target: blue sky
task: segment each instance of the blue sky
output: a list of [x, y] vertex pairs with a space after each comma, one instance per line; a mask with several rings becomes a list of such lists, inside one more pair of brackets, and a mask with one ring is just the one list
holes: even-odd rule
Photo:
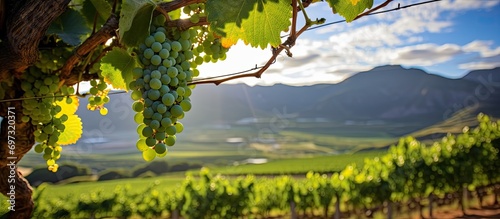
[[[309, 85], [319, 83], [337, 83], [360, 71], [368, 70], [376, 66], [394, 64], [423, 69], [430, 73], [457, 79], [472, 70], [500, 67], [500, 0], [444, 0], [442, 1], [384, 14], [365, 17], [350, 23], [337, 24], [309, 31], [301, 36], [292, 50], [294, 55], [291, 59], [283, 53], [261, 79], [250, 78], [234, 81], [230, 83], [246, 83], [250, 85], [270, 85], [278, 83], [293, 85]], [[270, 56], [270, 51], [251, 48], [240, 43], [228, 51], [226, 62], [200, 65], [201, 76], [206, 77], [241, 71], [264, 63]], [[342, 20], [340, 16], [333, 14], [325, 1], [312, 5], [307, 11], [310, 18], [326, 18], [328, 22]], [[398, 7], [398, 3], [402, 6], [425, 0], [395, 0], [382, 10]], [[375, 6], [383, 1], [375, 0]]]

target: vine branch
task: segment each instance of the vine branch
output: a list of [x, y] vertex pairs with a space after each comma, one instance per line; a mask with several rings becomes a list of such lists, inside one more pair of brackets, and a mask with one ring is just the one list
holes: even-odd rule
[[65, 11], [70, 1], [71, 0], [55, 0], [53, 1], [36, 1], [16, 2], [14, 3], [21, 4], [19, 8], [15, 8], [10, 10], [6, 10], [2, 13], [5, 18], [5, 33], [2, 33], [2, 43], [0, 43], [0, 68], [0, 81], [8, 78], [14, 73], [21, 72], [29, 66], [36, 62], [38, 58], [38, 46], [43, 36], [51, 23]]
[[82, 43], [66, 61], [64, 65], [61, 69], [61, 73], [60, 77], [63, 79], [70, 77], [70, 74], [75, 66], [83, 59], [83, 57], [92, 51], [98, 46], [106, 42], [112, 37], [116, 35], [116, 31], [118, 28], [118, 17], [114, 14], [112, 14], [105, 23], [102, 28], [93, 34]]

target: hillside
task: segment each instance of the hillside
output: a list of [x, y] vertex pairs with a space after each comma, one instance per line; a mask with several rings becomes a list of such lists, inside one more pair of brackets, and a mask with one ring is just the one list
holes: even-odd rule
[[[500, 80], [496, 80], [500, 74], [500, 68], [472, 72], [462, 79], [450, 79], [430, 74], [418, 69], [406, 69], [400, 66], [382, 66], [355, 75], [338, 84], [328, 84], [300, 87], [277, 85], [268, 87], [260, 86], [250, 87], [243, 84], [213, 86], [215, 85], [200, 85], [194, 90], [192, 98], [193, 108], [182, 121], [187, 130], [204, 128], [225, 127], [238, 124], [253, 126], [263, 123], [269, 128], [270, 122], [280, 120], [310, 125], [294, 126], [290, 125], [283, 128], [308, 132], [316, 132], [318, 127], [323, 127], [321, 131], [326, 134], [337, 133], [349, 134], [360, 130], [368, 135], [372, 132], [383, 132], [395, 137], [414, 132], [429, 126], [441, 123], [458, 112], [467, 111], [467, 115], [473, 116], [479, 112], [500, 116]], [[107, 106], [110, 113], [105, 117], [100, 116], [98, 112], [90, 112], [85, 109], [86, 100], [82, 99], [78, 113], [84, 122], [84, 134], [80, 144], [99, 143], [104, 147], [115, 145], [129, 144], [136, 139], [135, 129], [136, 125], [133, 120], [134, 113], [130, 107], [132, 101], [127, 94], [111, 95], [111, 101]], [[190, 138], [194, 136], [181, 136], [181, 138]]]

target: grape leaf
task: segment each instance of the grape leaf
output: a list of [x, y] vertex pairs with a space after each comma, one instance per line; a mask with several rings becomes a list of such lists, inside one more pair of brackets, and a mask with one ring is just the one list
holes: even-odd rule
[[328, 3], [332, 9], [333, 13], [337, 13], [345, 18], [347, 22], [351, 22], [352, 21], [360, 14], [366, 9], [370, 9], [373, 5], [373, 0], [327, 0]]
[[280, 33], [291, 25], [292, 9], [290, 1], [278, 0], [208, 0], [206, 4], [207, 18], [210, 23], [210, 26], [215, 33], [223, 37], [222, 42], [224, 47], [228, 47], [235, 44], [240, 39], [254, 47], [260, 47], [263, 49], [269, 44], [272, 46], [278, 46], [281, 42]]
[[67, 120], [63, 123], [65, 127], [64, 131], [60, 134], [59, 139], [57, 143], [62, 146], [76, 143], [81, 137], [82, 136], [83, 128], [81, 120], [77, 115], [68, 115], [68, 120]]
[[150, 26], [152, 19], [153, 12], [156, 6], [154, 2], [150, 0], [123, 0], [121, 12], [119, 22], [119, 33], [120, 39], [122, 44], [129, 46], [136, 46], [146, 38], [149, 34]]
[[133, 80], [132, 71], [137, 65], [136, 59], [125, 50], [117, 47], [114, 47], [112, 51], [108, 52], [102, 59], [100, 68], [102, 71], [102, 75], [107, 83], [112, 85], [114, 88], [119, 89], [128, 90], [129, 83]]
[[[105, 0], [86, 0], [84, 1], [83, 2], [82, 7], [80, 11], [82, 14], [86, 19], [88, 23], [92, 25], [96, 22], [96, 26], [98, 27], [105, 23], [105, 22], [109, 17], [111, 15], [111, 11], [112, 9], [110, 4]], [[97, 18], [94, 16], [98, 15], [98, 17]]]
[[75, 10], [71, 9], [67, 9], [64, 13], [60, 15], [57, 19], [53, 21], [47, 30], [47, 34], [53, 34], [57, 35], [66, 43], [73, 46], [79, 45], [81, 42], [81, 38], [86, 35], [91, 31], [86, 22], [82, 14]]
[[[56, 104], [61, 107], [61, 111], [57, 114], [54, 116], [57, 118], [61, 117], [64, 114], [68, 115], [72, 115], [75, 114], [78, 108], [79, 104], [79, 99], [75, 96], [69, 96], [60, 101], [56, 101]], [[65, 100], [69, 98], [72, 99], [72, 100], [71, 104], [68, 104]]]

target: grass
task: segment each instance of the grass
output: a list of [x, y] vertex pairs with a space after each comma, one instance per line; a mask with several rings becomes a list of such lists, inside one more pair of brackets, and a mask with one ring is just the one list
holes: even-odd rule
[[45, 195], [49, 195], [53, 198], [61, 197], [66, 196], [78, 196], [82, 194], [97, 191], [103, 191], [107, 193], [114, 191], [117, 186], [130, 186], [134, 192], [138, 193], [143, 191], [143, 190], [156, 183], [162, 185], [174, 186], [181, 183], [185, 178], [184, 173], [177, 173], [173, 174], [169, 174], [155, 177], [145, 178], [134, 178], [120, 179], [107, 181], [85, 182], [77, 183], [73, 184], [59, 185], [47, 185], [43, 194], [42, 195], [42, 199]]
[[354, 163], [360, 167], [363, 163], [365, 158], [371, 158], [385, 154], [387, 150], [378, 150], [374, 151], [370, 151], [351, 154], [334, 155], [326, 156], [318, 156], [307, 158], [301, 158], [281, 159], [262, 164], [247, 164], [235, 166], [213, 168], [211, 172], [230, 175], [235, 175], [254, 174], [258, 175], [263, 174], [277, 175], [282, 174], [304, 174], [309, 171], [320, 172], [335, 172], [343, 170], [348, 165]]

